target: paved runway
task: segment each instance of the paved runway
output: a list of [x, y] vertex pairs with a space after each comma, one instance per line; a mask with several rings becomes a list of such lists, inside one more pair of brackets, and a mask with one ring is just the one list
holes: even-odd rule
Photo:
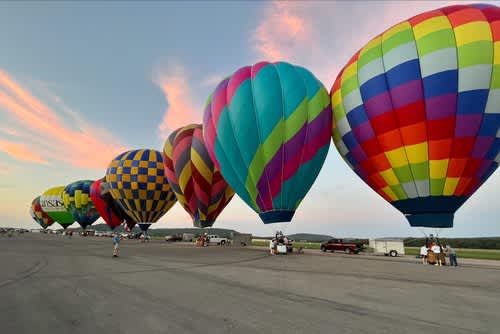
[[75, 236], [71, 239], [57, 235], [26, 234], [10, 238], [0, 235], [0, 316], [1, 332], [10, 334], [37, 333], [64, 334], [93, 333], [291, 333], [499, 333], [500, 329], [500, 269], [437, 267], [373, 257], [369, 258], [336, 254], [322, 256], [309, 253], [289, 256], [269, 256], [266, 251], [259, 249], [219, 247], [199, 248], [177, 244], [167, 244], [161, 241], [142, 244], [134, 240], [122, 241], [120, 258], [111, 258], [112, 247], [110, 238], [86, 238]]

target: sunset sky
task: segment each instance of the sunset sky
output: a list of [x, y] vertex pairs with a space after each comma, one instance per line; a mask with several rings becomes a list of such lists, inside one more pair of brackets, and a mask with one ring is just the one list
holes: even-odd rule
[[[390, 26], [421, 12], [457, 2], [441, 1], [389, 2], [359, 1], [302, 3], [298, 2], [168, 2], [46, 2], [0, 3], [0, 192], [0, 226], [38, 227], [28, 214], [31, 200], [51, 186], [63, 185], [79, 179], [96, 179], [102, 177], [110, 160], [124, 150], [136, 148], [162, 149], [164, 140], [172, 130], [189, 123], [201, 123], [204, 102], [219, 81], [240, 67], [264, 60], [283, 60], [307, 67], [330, 89], [340, 69], [358, 49], [370, 39]], [[299, 208], [286, 233], [304, 232], [361, 237], [422, 235], [420, 229], [410, 228], [405, 218], [363, 183], [349, 168], [331, 144], [329, 155], [315, 184]], [[500, 176], [498, 170], [474, 196], [457, 212], [453, 229], [440, 231], [442, 236], [500, 236]], [[231, 228], [260, 235], [269, 235], [271, 230], [236, 196], [219, 218], [214, 227]], [[178, 204], [153, 227], [192, 227], [189, 215]]]

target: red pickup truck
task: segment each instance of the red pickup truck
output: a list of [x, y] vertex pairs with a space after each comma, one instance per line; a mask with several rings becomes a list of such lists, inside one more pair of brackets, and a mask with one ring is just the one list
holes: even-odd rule
[[358, 254], [363, 248], [362, 244], [358, 244], [350, 242], [345, 242], [341, 239], [332, 239], [322, 243], [320, 247], [321, 251], [326, 252], [327, 250], [332, 252], [337, 251], [341, 251], [347, 254]]

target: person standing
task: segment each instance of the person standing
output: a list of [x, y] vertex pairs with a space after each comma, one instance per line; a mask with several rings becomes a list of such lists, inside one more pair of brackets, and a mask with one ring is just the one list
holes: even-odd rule
[[440, 266], [442, 265], [441, 256], [441, 248], [438, 244], [434, 243], [431, 248], [431, 250], [435, 255], [436, 260], [436, 264], [434, 265], [438, 265]]
[[422, 260], [422, 264], [426, 264], [427, 262], [428, 250], [427, 245], [423, 245], [420, 249], [420, 257]]
[[119, 250], [120, 236], [115, 232], [112, 239], [113, 243], [113, 257], [118, 257], [119, 253]]
[[447, 249], [450, 261], [450, 266], [455, 266], [455, 268], [458, 264], [457, 263], [457, 258], [455, 249], [453, 248], [449, 245], [447, 245]]

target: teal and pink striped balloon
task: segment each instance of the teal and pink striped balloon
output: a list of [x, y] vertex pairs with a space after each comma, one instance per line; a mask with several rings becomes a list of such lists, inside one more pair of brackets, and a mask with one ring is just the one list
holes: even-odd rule
[[325, 160], [329, 147], [332, 122], [332, 113], [328, 93], [320, 81], [307, 69], [284, 62], [271, 63], [261, 62], [254, 65], [241, 68], [220, 83], [208, 101], [205, 109], [203, 127], [203, 135], [208, 152], [225, 179], [240, 197], [259, 214], [264, 223], [290, 222], [296, 209], [313, 184]]

